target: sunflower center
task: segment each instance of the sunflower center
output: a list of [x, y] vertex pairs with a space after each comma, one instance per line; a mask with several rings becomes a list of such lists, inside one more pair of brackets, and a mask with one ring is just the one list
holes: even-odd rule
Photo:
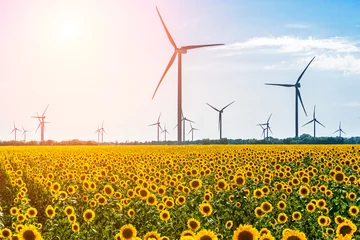
[[211, 240], [213, 239], [209, 236], [203, 236], [199, 239], [202, 240]]
[[191, 221], [190, 223], [190, 227], [193, 229], [195, 229], [199, 226], [198, 225], [195, 221]]
[[269, 211], [270, 209], [270, 205], [268, 204], [264, 204], [263, 207], [264, 212], [265, 211]]
[[210, 212], [210, 208], [208, 206], [204, 206], [203, 211], [206, 213]]
[[350, 226], [346, 225], [340, 228], [340, 234], [344, 236], [347, 234], [350, 234], [352, 230], [352, 228]]
[[127, 228], [127, 230], [126, 228], [123, 232], [123, 235], [125, 239], [129, 239], [133, 237], [133, 233], [132, 230]]
[[36, 238], [36, 237], [33, 231], [31, 230], [26, 230], [23, 234], [23, 238], [26, 240], [35, 240]]
[[85, 215], [86, 220], [87, 219], [91, 219], [92, 217], [92, 213], [91, 212], [87, 212]]
[[291, 236], [286, 239], [288, 240], [301, 240], [299, 237], [295, 236]]
[[237, 240], [253, 240], [254, 238], [251, 232], [247, 231], [241, 231], [243, 232], [239, 233]]

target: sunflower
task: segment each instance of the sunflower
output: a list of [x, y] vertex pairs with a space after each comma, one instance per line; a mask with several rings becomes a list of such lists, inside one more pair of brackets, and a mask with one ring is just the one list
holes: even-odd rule
[[120, 228], [120, 232], [114, 237], [118, 240], [118, 239], [125, 240], [131, 240], [135, 239], [137, 232], [133, 225], [129, 224], [123, 226]]
[[270, 233], [268, 234], [263, 235], [258, 239], [261, 240], [275, 240], [275, 239]]
[[265, 212], [263, 212], [261, 207], [256, 207], [254, 211], [257, 218], [260, 218], [264, 216]]
[[244, 176], [240, 175], [239, 175], [234, 178], [234, 182], [237, 184], [235, 185], [242, 186], [246, 183], [246, 180]]
[[158, 211], [160, 211], [160, 212], [165, 209], [165, 204], [164, 203], [160, 203], [156, 205], [158, 206], [157, 207]]
[[292, 218], [295, 222], [296, 221], [301, 220], [302, 216], [300, 212], [296, 211], [294, 213], [293, 211]]
[[15, 215], [19, 214], [19, 209], [15, 207], [12, 207], [10, 210], [10, 214], [13, 216], [17, 216]]
[[200, 205], [199, 210], [203, 215], [208, 216], [212, 213], [212, 207], [211, 205], [207, 203], [204, 203]]
[[38, 212], [36, 208], [31, 207], [27, 209], [27, 213], [26, 214], [29, 218], [33, 218], [36, 217]]
[[279, 201], [277, 205], [277, 208], [280, 210], [285, 210], [286, 208], [286, 203], [283, 201]]
[[17, 221], [21, 223], [25, 221], [26, 220], [26, 216], [22, 214], [18, 214], [17, 217]]
[[68, 221], [72, 224], [75, 223], [77, 218], [76, 217], [76, 216], [72, 214], [73, 215], [69, 215], [68, 217]]
[[42, 240], [42, 236], [41, 235], [38, 231], [36, 227], [33, 225], [27, 225], [22, 228], [23, 229], [19, 232], [19, 236], [18, 234], [20, 240]]
[[327, 226], [328, 221], [326, 216], [319, 216], [317, 221], [319, 225], [323, 227], [323, 226]]
[[266, 228], [262, 228], [259, 232], [259, 236], [266, 235], [266, 234], [270, 234], [270, 231]]
[[333, 177], [336, 182], [339, 183], [343, 182], [345, 179], [345, 174], [341, 171], [337, 171]]
[[160, 234], [155, 231], [151, 231], [151, 232], [146, 233], [143, 239], [146, 240], [151, 240], [149, 239], [154, 240], [160, 240], [160, 236], [161, 238]]
[[309, 188], [305, 186], [301, 186], [299, 189], [299, 195], [303, 197], [308, 196], [310, 192]]
[[352, 216], [356, 216], [359, 212], [359, 208], [356, 206], [351, 206], [349, 209], [349, 214]]
[[56, 193], [61, 189], [61, 185], [58, 183], [56, 182], [51, 185], [51, 190], [55, 192]]
[[240, 225], [234, 232], [232, 240], [239, 240], [243, 239], [250, 240], [255, 240], [259, 238], [259, 234], [257, 229], [253, 228], [253, 226], [251, 225]]
[[67, 216], [71, 215], [75, 213], [74, 208], [71, 206], [67, 206], [64, 211], [66, 215]]
[[348, 199], [353, 200], [351, 201], [355, 200], [357, 195], [355, 194], [357, 193], [351, 192], [348, 194]]
[[195, 232], [200, 228], [200, 222], [197, 220], [193, 218], [191, 218], [187, 221], [187, 225], [189, 229]]
[[263, 202], [261, 205], [262, 212], [263, 211], [266, 213], [268, 213], [272, 211], [273, 207], [271, 203], [267, 202]]
[[157, 204], [157, 200], [155, 195], [154, 194], [150, 194], [147, 198], [146, 201], [147, 205], [152, 206]]
[[225, 227], [227, 229], [231, 229], [233, 225], [233, 221], [231, 220], [230, 220], [226, 222]]
[[128, 216], [130, 217], [134, 217], [135, 215], [135, 210], [133, 209], [129, 209], [128, 212]]
[[164, 221], [166, 221], [170, 219], [170, 215], [169, 211], [165, 210], [164, 210], [160, 212], [160, 219]]
[[184, 196], [179, 196], [178, 198], [177, 196], [176, 203], [177, 205], [181, 205], [185, 204], [186, 200], [186, 197]]
[[100, 195], [97, 199], [97, 203], [101, 206], [104, 206], [105, 205], [107, 201], [105, 197], [101, 195], [101, 197]]
[[256, 199], [262, 198], [264, 194], [263, 195], [262, 189], [255, 189], [254, 193], [253, 194], [254, 198], [258, 198]]
[[337, 226], [336, 233], [339, 238], [340, 235], [344, 236], [349, 235], [353, 235], [353, 234], [357, 229], [356, 225], [355, 225], [350, 221], [348, 220], [343, 222]]
[[174, 208], [175, 204], [173, 200], [171, 199], [169, 199], [165, 201], [165, 206], [170, 209]]
[[202, 230], [200, 231], [199, 231], [195, 237], [195, 240], [218, 240], [218, 238], [215, 234], [215, 233], [209, 230]]
[[72, 225], [72, 231], [75, 233], [79, 231], [80, 229], [80, 227], [78, 223], [74, 222]]
[[112, 186], [110, 185], [105, 185], [103, 189], [103, 193], [107, 196], [109, 196], [107, 197], [113, 196], [114, 192], [114, 190]]
[[309, 202], [306, 206], [306, 210], [311, 213], [315, 211], [316, 207], [316, 205], [315, 204], [310, 202], [310, 204]]
[[12, 235], [12, 233], [10, 229], [6, 228], [5, 228], [1, 230], [0, 235], [1, 237], [6, 238], [10, 238]]
[[326, 207], [326, 201], [323, 199], [319, 199], [316, 204], [316, 206], [320, 209], [322, 209]]
[[335, 234], [333, 233], [335, 232], [333, 228], [326, 228], [326, 234], [331, 235]]
[[52, 218], [55, 216], [55, 212], [56, 213], [54, 208], [50, 205], [48, 205], [45, 210], [45, 212], [48, 218]]
[[284, 213], [280, 213], [278, 216], [277, 220], [279, 221], [277, 222], [284, 223], [287, 221], [287, 215]]
[[190, 236], [183, 236], [179, 238], [181, 239], [179, 240], [194, 240], [194, 237]]
[[307, 240], [307, 239], [304, 233], [297, 230], [293, 230], [289, 229], [288, 230], [283, 232], [283, 235], [282, 240]]
[[190, 236], [194, 238], [195, 237], [195, 233], [193, 231], [189, 230], [186, 230], [181, 233], [181, 237]]
[[202, 185], [202, 181], [199, 179], [193, 179], [189, 184], [192, 189], [195, 190], [199, 189]]
[[86, 222], [91, 222], [95, 217], [95, 212], [93, 210], [89, 209], [88, 209], [84, 211], [83, 216], [83, 217]]

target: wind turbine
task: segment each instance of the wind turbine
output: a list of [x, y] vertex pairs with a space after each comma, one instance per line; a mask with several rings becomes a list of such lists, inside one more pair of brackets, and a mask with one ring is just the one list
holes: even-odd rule
[[191, 132], [192, 134], [192, 141], [195, 141], [193, 139], [194, 135], [194, 131], [196, 130], [200, 130], [196, 128], [193, 128], [192, 123], [191, 125], [191, 121], [190, 123], [191, 128], [189, 132], [188, 131], [188, 136]]
[[225, 45], [223, 44], [217, 44], [195, 45], [190, 45], [179, 47], [178, 48], [176, 44], [166, 26], [161, 16], [159, 11], [156, 6], [156, 9], [159, 16], [165, 31], [170, 42], [174, 48], [174, 52], [161, 78], [159, 82], [153, 95], [152, 99], [154, 99], [156, 93], [161, 83], [169, 69], [171, 67], [175, 60], [176, 56], [178, 57], [178, 114], [177, 118], [178, 130], [178, 143], [181, 143], [182, 139], [181, 138], [182, 131], [181, 127], [182, 113], [181, 115], [182, 107], [182, 54], [186, 54], [188, 50], [199, 48], [207, 47]]
[[98, 138], [98, 145], [100, 143], [100, 139], [101, 129], [98, 124], [98, 127], [94, 134], [96, 134], [97, 132]]
[[339, 124], [339, 129], [333, 133], [339, 132], [339, 137], [341, 137], [341, 133], [347, 134], [342, 130], [341, 125], [341, 120]]
[[100, 131], [101, 135], [101, 141], [103, 144], [103, 134], [106, 133], [107, 134], [104, 128], [104, 120], [102, 123], [102, 127], [99, 129], [98, 130]]
[[219, 110], [207, 103], [205, 103], [216, 111], [219, 112], [219, 120], [218, 124], [220, 132], [220, 141], [222, 138], [222, 114], [225, 109], [229, 106], [235, 102], [236, 101], [234, 101], [230, 103], [224, 107], [220, 110]]
[[15, 122], [14, 120], [13, 125], [14, 127], [10, 134], [12, 134], [14, 131], [15, 139], [16, 142], [17, 138], [16, 135], [17, 137], [16, 133], [17, 131], [21, 132], [22, 131], [15, 126]]
[[325, 126], [316, 119], [315, 109], [316, 105], [314, 105], [313, 118], [313, 119], [302, 126], [303, 127], [311, 123], [312, 121], [314, 124], [314, 139], [316, 136], [316, 123], [317, 123], [324, 127], [325, 129]]
[[269, 125], [269, 122], [272, 116], [272, 114], [271, 114], [268, 119], [266, 123], [261, 124], [257, 124], [260, 125], [262, 128], [262, 126], [266, 126], [267, 127], [263, 128], [264, 136], [264, 140], [265, 138], [265, 130], [266, 132], [266, 139], [268, 139], [269, 131], [270, 129], [271, 134], [273, 134], [271, 129]]
[[159, 131], [160, 129], [163, 130], [160, 125], [160, 122], [159, 121], [161, 116], [161, 112], [156, 123], [148, 125], [149, 126], [155, 126], [156, 124], [157, 128], [157, 142], [159, 142]]
[[312, 62], [314, 60], [315, 56], [314, 56], [298, 78], [295, 84], [279, 84], [265, 83], [265, 85], [279, 86], [284, 87], [294, 87], [295, 89], [295, 137], [298, 137], [298, 98], [300, 101], [302, 106], [306, 116], [307, 116], [307, 114], [302, 100], [299, 88], [301, 87], [300, 82], [301, 79], [303, 75], [309, 66]]
[[22, 135], [24, 136], [24, 142], [26, 142], [26, 133], [30, 131], [27, 130], [26, 131], [22, 125], [23, 133]]
[[37, 118], [39, 120], [39, 124], [35, 132], [40, 128], [41, 132], [41, 142], [45, 141], [44, 140], [45, 123], [51, 123], [49, 122], [45, 122], [45, 118], [46, 118], [45, 114], [49, 106], [49, 104], [44, 111], [42, 115], [43, 116], [39, 116], [37, 112], [37, 116], [32, 116], [32, 118]]
[[161, 133], [164, 133], [165, 137], [165, 143], [166, 141], [166, 134], [170, 134], [169, 133], [166, 128], [166, 123], [164, 127], [164, 128]]
[[264, 141], [266, 137], [265, 133], [266, 131], [266, 127], [265, 129], [261, 124], [257, 124], [258, 127], [259, 125], [262, 129], [262, 132], [261, 137], [264, 137]]

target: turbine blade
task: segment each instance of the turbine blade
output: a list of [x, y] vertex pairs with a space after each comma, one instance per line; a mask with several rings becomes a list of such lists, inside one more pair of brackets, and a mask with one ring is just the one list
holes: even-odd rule
[[288, 87], [293, 87], [296, 85], [290, 84], [279, 84], [265, 83], [265, 85], [277, 86]]
[[303, 127], [313, 122], [314, 120], [314, 119], [308, 122], [301, 127]]
[[9, 133], [11, 134], [16, 130], [14, 129]]
[[173, 129], [177, 128], [178, 124], [177, 126], [177, 123]]
[[313, 118], [314, 120], [315, 118], [315, 111], [316, 105], [314, 105]]
[[48, 104], [42, 115], [42, 118], [44, 116], [49, 106], [49, 104]]
[[160, 112], [157, 122], [159, 122], [162, 112]]
[[270, 127], [269, 128], [269, 129], [271, 133], [272, 135], [273, 133]]
[[224, 44], [207, 44], [205, 45], [190, 45], [181, 47], [181, 49], [191, 50], [192, 49], [201, 48], [208, 47], [217, 46], [226, 45]]
[[159, 128], [162, 130], [163, 130], [160, 124], [158, 124]]
[[268, 124], [269, 122], [269, 121], [272, 115], [272, 112], [267, 121]]
[[159, 16], [163, 26], [166, 32], [168, 38], [171, 43], [175, 49], [177, 48], [176, 44], [173, 39], [166, 26], [163, 20], [157, 7], [156, 8], [157, 12]]
[[340, 130], [341, 132], [345, 134], [346, 134], [341, 128]]
[[156, 123], [148, 125], [149, 126], [154, 126], [158, 124]]
[[190, 130], [187, 135], [189, 135], [193, 130], [194, 129], [190, 129]]
[[35, 132], [36, 133], [39, 128], [41, 125], [41, 124], [40, 122]]
[[219, 112], [221, 112], [219, 110], [207, 103], [206, 104], [215, 110]]
[[169, 69], [172, 65], [176, 57], [176, 53], [177, 54], [175, 50], [174, 53], [171, 58], [161, 78], [152, 97], [153, 100], [154, 98], [156, 93], [160, 85]]
[[316, 122], [325, 128], [325, 126], [317, 120], [315, 120]]
[[312, 62], [314, 59], [315, 57], [315, 55], [303, 71], [299, 77], [296, 83], [296, 84], [299, 83], [299, 82], [301, 79], [303, 75], [309, 66]]
[[332, 134], [339, 132], [341, 130], [339, 129], [337, 130]]
[[299, 98], [304, 111], [306, 116], [307, 116], [307, 113], [304, 106], [301, 96], [300, 92], [298, 88], [296, 88], [296, 94], [297, 94]]
[[191, 123], [195, 123], [195, 122], [189, 119], [185, 118], [184, 120], [190, 122]]
[[234, 101], [230, 103], [220, 110], [222, 111], [235, 102], [236, 101]]

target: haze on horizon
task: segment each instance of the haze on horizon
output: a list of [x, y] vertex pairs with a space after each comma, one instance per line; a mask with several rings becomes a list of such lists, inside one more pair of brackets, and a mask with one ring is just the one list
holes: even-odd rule
[[[96, 129], [104, 119], [104, 141], [151, 141], [156, 139], [156, 127], [147, 127], [156, 121], [161, 111], [162, 127], [165, 123], [169, 132], [167, 140], [176, 140], [177, 92], [177, 62], [170, 68], [153, 101], [151, 97], [173, 52], [173, 48], [168, 40], [155, 9], [156, 5], [177, 45], [216, 43], [226, 43], [223, 47], [191, 50], [183, 58], [183, 115], [196, 122], [193, 126], [201, 130], [194, 133], [194, 139], [218, 139], [218, 114], [205, 103], [218, 108], [235, 101], [223, 114], [223, 137], [238, 139], [261, 138], [261, 128], [255, 125], [266, 121], [272, 112], [270, 125], [276, 138], [294, 137], [295, 89], [267, 86], [263, 83], [278, 83], [293, 84], [312, 57], [317, 56], [302, 78], [300, 91], [308, 116], [307, 118], [299, 106], [299, 126], [311, 120], [313, 108], [316, 103], [316, 118], [327, 127], [317, 127], [317, 136], [334, 136], [340, 121], [347, 137], [360, 135], [360, 2], [354, 1], [235, 1], [200, 0], [168, 1], [163, 0], [139, 1], [111, 0], [106, 2], [94, 1], [18, 1], [0, 1], [0, 140], [12, 140], [15, 136], [10, 134], [15, 120], [17, 127], [30, 130], [26, 140], [40, 140], [40, 131], [34, 134], [39, 121], [30, 117], [42, 113], [49, 103], [45, 138], [59, 141], [72, 139], [97, 140]], [[299, 129], [299, 134], [313, 134], [312, 124]], [[187, 124], [186, 133], [191, 129]], [[18, 139], [23, 137], [18, 132]]]

